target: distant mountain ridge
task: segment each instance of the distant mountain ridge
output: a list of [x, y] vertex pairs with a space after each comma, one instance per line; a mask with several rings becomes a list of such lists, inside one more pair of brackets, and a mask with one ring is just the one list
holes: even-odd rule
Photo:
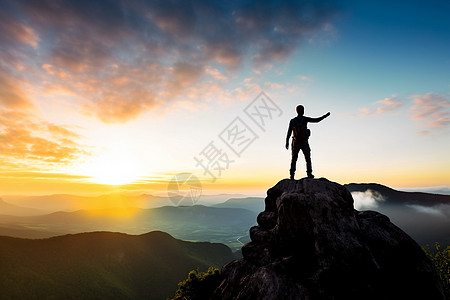
[[[71, 195], [53, 195], [54, 199], [43, 196], [27, 198], [21, 198], [22, 204], [31, 203], [36, 206], [40, 203], [49, 203], [48, 201], [62, 201], [59, 205], [66, 207], [82, 206], [86, 203], [95, 208], [60, 212], [39, 216], [27, 217], [29, 209], [22, 207], [27, 212], [12, 216], [5, 215], [8, 210], [2, 210], [0, 202], [0, 235], [4, 235], [28, 238], [43, 238], [62, 234], [101, 230], [139, 234], [153, 230], [160, 230], [168, 232], [177, 238], [194, 241], [207, 241], [224, 243], [236, 251], [249, 239], [247, 228], [255, 223], [257, 213], [263, 209], [265, 199], [257, 197], [231, 198], [219, 204], [184, 206], [176, 206], [166, 197], [155, 197], [145, 194], [134, 196], [128, 201], [127, 195], [112, 194], [96, 197], [82, 197]], [[374, 202], [372, 207], [367, 207], [362, 209], [374, 209], [390, 217], [393, 222], [404, 230], [422, 245], [429, 243], [439, 242], [445, 245], [450, 244], [450, 195], [445, 195], [417, 192], [403, 192], [379, 184], [369, 183], [352, 183], [344, 186], [351, 192], [359, 192], [371, 195], [380, 195], [384, 200]], [[219, 200], [226, 196], [222, 194], [214, 198], [214, 195], [205, 195], [210, 199]], [[162, 205], [154, 208], [139, 208], [139, 202], [141, 206]], [[111, 205], [103, 209], [97, 208], [101, 203]], [[10, 205], [5, 200], [2, 207]], [[75, 205], [78, 200], [82, 201]]]
[[[32, 209], [37, 210], [25, 215], [39, 214], [37, 212], [44, 214], [59, 211], [74, 211], [82, 209], [125, 208], [142, 208], [146, 209], [167, 206], [176, 206], [171, 202], [169, 197], [155, 196], [150, 194], [130, 195], [119, 193], [96, 196], [82, 196], [66, 194], [59, 194], [40, 196], [4, 196], [2, 201], [10, 205], [20, 206], [25, 209]], [[391, 200], [396, 203], [401, 203], [425, 205], [434, 205], [438, 203], [449, 203], [450, 195], [423, 192], [409, 191], [399, 191], [383, 185], [374, 183], [351, 183], [343, 185], [351, 192], [363, 192], [367, 190], [377, 191], [389, 200]], [[244, 195], [232, 194], [219, 194], [217, 195], [203, 195], [198, 204], [216, 207], [243, 208], [258, 212], [264, 204], [264, 197], [245, 197]], [[2, 209], [2, 202], [0, 199], [0, 214], [22, 215], [23, 214], [9, 213], [6, 209]]]
[[243, 198], [232, 198], [222, 203], [221, 203], [214, 205], [214, 207], [227, 208], [241, 208], [250, 210], [258, 213], [262, 210], [264, 209], [264, 198], [260, 197], [247, 197]]
[[419, 192], [412, 192], [398, 191], [382, 185], [373, 183], [357, 184], [352, 184], [343, 185], [352, 193], [359, 192], [381, 197], [383, 201], [376, 201], [372, 207], [366, 209], [376, 210], [388, 216], [392, 222], [401, 228], [417, 241], [420, 245], [433, 244], [438, 241], [442, 246], [450, 245], [450, 195], [435, 194]]
[[237, 208], [221, 208], [196, 205], [194, 206], [182, 206], [178, 207], [170, 206], [148, 209], [129, 208], [125, 209], [112, 209], [80, 210], [73, 212], [56, 212], [44, 215], [24, 217], [0, 215], [0, 230], [3, 224], [10, 226], [16, 226], [15, 234], [19, 234], [18, 230], [21, 226], [28, 233], [23, 237], [32, 237], [28, 229], [41, 229], [45, 232], [74, 233], [103, 230], [104, 231], [114, 231], [135, 234], [140, 234], [153, 230], [161, 230], [184, 240], [219, 242], [227, 244], [235, 250], [239, 249], [242, 245], [238, 239], [243, 236], [248, 236], [247, 229], [256, 222], [256, 213], [247, 209]]
[[377, 192], [384, 197], [387, 203], [396, 205], [401, 204], [406, 204], [428, 206], [432, 206], [440, 204], [450, 204], [450, 195], [434, 194], [430, 193], [418, 192], [411, 192], [399, 191], [386, 186], [380, 184], [370, 183], [353, 183], [344, 185], [350, 192], [364, 192], [368, 190], [376, 191]]
[[0, 236], [0, 262], [2, 273], [0, 277], [1, 299], [150, 299], [164, 299], [173, 295], [179, 281], [185, 278], [190, 270], [198, 268], [204, 271], [210, 266], [219, 267], [235, 258], [230, 249], [223, 244], [186, 242], [174, 238], [167, 233], [155, 231], [141, 235], [131, 235], [109, 232], [96, 232], [62, 236], [40, 240], [29, 240]]
[[5, 202], [1, 197], [0, 200], [0, 214], [8, 215], [25, 216], [37, 215], [45, 213], [45, 212], [40, 210], [26, 207], [23, 207], [9, 203]]

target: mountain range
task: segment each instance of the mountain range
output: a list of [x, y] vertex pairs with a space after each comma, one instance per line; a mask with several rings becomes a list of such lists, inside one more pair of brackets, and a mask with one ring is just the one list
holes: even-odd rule
[[183, 240], [220, 242], [226, 244], [237, 251], [245, 241], [241, 239], [248, 236], [248, 228], [255, 224], [257, 214], [250, 210], [239, 208], [221, 208], [196, 205], [194, 206], [182, 206], [178, 207], [168, 206], [150, 209], [127, 208], [113, 209], [81, 210], [70, 212], [55, 212], [50, 214], [34, 216], [18, 216], [0, 215], [0, 232], [6, 233], [13, 228], [11, 233], [6, 235], [12, 235], [24, 238], [39, 238], [53, 236], [49, 233], [63, 234], [96, 231], [100, 230], [107, 231], [115, 231], [133, 234], [141, 234], [153, 230], [161, 230]]
[[[132, 234], [140, 234], [153, 230], [161, 230], [181, 239], [195, 241], [207, 241], [224, 243], [236, 251], [249, 240], [248, 228], [255, 224], [257, 214], [264, 209], [264, 197], [232, 197], [221, 203], [214, 203], [209, 206], [202, 205], [186, 206], [164, 206], [173, 203], [166, 197], [157, 197], [150, 195], [131, 196], [115, 194], [96, 197], [82, 197], [71, 195], [59, 195], [32, 197], [4, 197], [8, 202], [13, 201], [14, 205], [0, 200], [0, 235], [4, 235], [28, 238], [42, 238], [64, 234], [101, 230], [122, 232]], [[437, 243], [450, 244], [450, 195], [400, 191], [378, 184], [349, 184], [344, 186], [353, 194], [356, 207], [361, 196], [370, 202], [356, 209], [376, 210], [390, 217], [391, 221], [407, 232], [421, 245]], [[50, 209], [53, 202], [66, 211], [41, 214]], [[207, 199], [225, 199], [227, 195], [208, 195]], [[86, 207], [70, 211], [70, 207]], [[100, 209], [101, 205], [106, 205], [107, 209]], [[200, 203], [208, 203], [204, 198]]]

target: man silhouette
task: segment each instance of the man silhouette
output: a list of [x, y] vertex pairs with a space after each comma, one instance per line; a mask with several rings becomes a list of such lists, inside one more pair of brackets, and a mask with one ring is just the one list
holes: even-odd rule
[[306, 163], [306, 170], [308, 178], [314, 178], [314, 175], [312, 174], [311, 151], [308, 141], [309, 135], [310, 137], [310, 132], [307, 128], [307, 122], [316, 123], [321, 121], [330, 115], [330, 112], [318, 118], [313, 118], [304, 116], [304, 108], [302, 105], [298, 105], [296, 109], [298, 116], [290, 120], [289, 126], [286, 139], [286, 149], [290, 148], [289, 147], [289, 139], [293, 131], [293, 138], [291, 148], [292, 152], [292, 156], [290, 172], [290, 179], [294, 179], [296, 168], [296, 164], [298, 157], [299, 152], [301, 148], [304, 155]]

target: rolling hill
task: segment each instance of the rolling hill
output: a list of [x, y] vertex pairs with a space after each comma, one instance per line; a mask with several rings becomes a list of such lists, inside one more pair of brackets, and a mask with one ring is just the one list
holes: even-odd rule
[[235, 258], [230, 249], [224, 245], [206, 242], [196, 243], [178, 240], [166, 233], [156, 231], [141, 235], [132, 235], [108, 232], [96, 232], [62, 236], [39, 240], [33, 240], [5, 237], [0, 237], [0, 283], [2, 299], [164, 299], [173, 295], [179, 281], [185, 278], [189, 270], [198, 268], [204, 271], [210, 266], [220, 267]]

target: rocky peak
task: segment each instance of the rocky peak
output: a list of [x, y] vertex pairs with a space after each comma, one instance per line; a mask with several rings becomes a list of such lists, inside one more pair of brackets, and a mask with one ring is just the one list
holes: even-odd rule
[[250, 228], [251, 242], [242, 247], [243, 259], [233, 261], [223, 267], [224, 279], [215, 292], [213, 299], [444, 299], [443, 291], [431, 263], [426, 257], [419, 245], [400, 229], [390, 222], [388, 217], [374, 211], [356, 211], [353, 206], [353, 199], [349, 191], [343, 186], [325, 179], [305, 179], [298, 180], [283, 180], [267, 191], [265, 202], [265, 210], [257, 216], [258, 225]]

